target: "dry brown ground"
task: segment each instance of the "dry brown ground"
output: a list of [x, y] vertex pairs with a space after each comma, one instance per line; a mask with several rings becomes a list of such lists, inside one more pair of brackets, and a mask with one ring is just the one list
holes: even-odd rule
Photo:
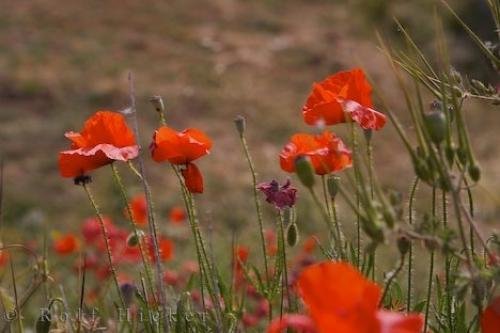
[[[201, 198], [205, 222], [211, 222], [217, 230], [224, 230], [226, 225], [243, 226], [253, 219], [248, 173], [232, 121], [238, 113], [247, 116], [249, 140], [262, 180], [286, 177], [279, 169], [277, 154], [290, 135], [296, 130], [310, 130], [302, 123], [300, 109], [312, 82], [340, 69], [362, 65], [391, 100], [401, 117], [406, 119], [400, 98], [383, 58], [377, 50], [372, 26], [353, 10], [353, 5], [343, 1], [152, 1], [70, 1], [40, 0], [11, 2], [0, 1], [0, 148], [5, 160], [6, 219], [13, 233], [40, 230], [39, 221], [45, 219], [53, 225], [76, 230], [79, 218], [92, 214], [83, 193], [68, 180], [59, 178], [57, 168], [57, 151], [67, 146], [63, 134], [65, 130], [78, 130], [84, 118], [98, 108], [120, 109], [127, 105], [127, 74], [130, 69], [135, 73], [143, 144], [147, 145], [156, 123], [155, 115], [147, 101], [151, 94], [161, 94], [167, 101], [169, 122], [178, 129], [196, 125], [215, 139], [213, 153], [199, 163], [206, 177], [207, 191]], [[469, 122], [478, 156], [483, 167], [484, 185], [491, 195], [482, 190], [477, 191], [482, 200], [479, 218], [493, 223], [498, 216], [500, 188], [498, 131], [499, 111], [486, 104], [471, 104]], [[375, 136], [377, 169], [386, 183], [405, 192], [411, 181], [411, 166], [393, 130], [389, 127]], [[166, 167], [148, 163], [158, 205], [162, 214], [168, 206], [181, 202], [174, 181]], [[120, 212], [118, 197], [113, 195], [109, 169], [95, 172], [95, 186], [106, 212]], [[428, 12], [410, 14], [416, 26], [424, 23]], [[456, 54], [466, 57], [468, 53], [455, 45]], [[419, 6], [417, 0], [406, 11]], [[130, 191], [140, 190], [135, 184]]]

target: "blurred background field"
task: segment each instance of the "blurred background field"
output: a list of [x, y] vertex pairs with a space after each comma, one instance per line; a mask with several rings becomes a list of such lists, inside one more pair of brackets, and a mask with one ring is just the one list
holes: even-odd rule
[[[142, 145], [146, 150], [157, 122], [156, 115], [148, 100], [149, 96], [159, 94], [166, 100], [168, 123], [178, 129], [197, 127], [207, 132], [215, 141], [213, 153], [199, 162], [206, 179], [206, 192], [199, 197], [203, 225], [226, 244], [215, 252], [227, 250], [232, 229], [248, 244], [257, 234], [251, 194], [251, 180], [232, 121], [239, 114], [247, 117], [249, 142], [259, 173], [259, 180], [284, 179], [288, 176], [279, 170], [278, 153], [295, 131], [312, 131], [302, 122], [301, 108], [312, 84], [333, 72], [355, 66], [363, 66], [387, 97], [404, 123], [408, 123], [401, 98], [384, 58], [378, 50], [374, 32], [378, 28], [394, 47], [402, 47], [392, 17], [397, 16], [427, 53], [432, 56], [434, 31], [431, 21], [434, 10], [442, 12], [456, 69], [494, 85], [499, 83], [497, 74], [485, 71], [486, 62], [474, 49], [465, 34], [452, 18], [433, 0], [394, 1], [388, 0], [296, 0], [130, 1], [0, 0], [0, 153], [4, 161], [4, 241], [40, 241], [44, 223], [52, 230], [77, 231], [83, 218], [93, 214], [83, 191], [58, 175], [57, 152], [67, 147], [64, 131], [81, 129], [83, 120], [97, 109], [121, 110], [128, 104], [127, 74], [131, 70], [135, 74]], [[482, 185], [474, 189], [479, 206], [477, 218], [489, 229], [500, 217], [500, 147], [498, 139], [499, 109], [485, 103], [467, 101], [468, 122], [483, 174]], [[383, 183], [406, 194], [411, 181], [412, 169], [406, 153], [390, 125], [374, 136], [376, 170]], [[147, 159], [147, 167], [160, 220], [166, 222], [166, 212], [171, 207], [182, 203], [176, 181], [166, 165], [158, 165]], [[451, 0], [451, 4], [483, 39], [493, 38], [492, 23], [485, 6], [477, 0]], [[98, 200], [106, 214], [123, 219], [120, 199], [112, 183], [109, 167], [93, 174]], [[299, 226], [304, 234], [313, 233], [322, 223], [311, 223], [306, 192], [299, 199]], [[131, 177], [127, 177], [131, 194], [140, 193], [140, 185]], [[353, 218], [345, 208], [341, 213], [345, 225]], [[333, 129], [343, 135], [343, 126]]]

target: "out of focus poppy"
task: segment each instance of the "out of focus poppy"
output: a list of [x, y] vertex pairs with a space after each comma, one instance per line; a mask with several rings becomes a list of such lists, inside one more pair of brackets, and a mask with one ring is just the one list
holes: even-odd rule
[[175, 206], [171, 208], [168, 215], [169, 219], [170, 222], [174, 224], [182, 224], [186, 219], [186, 215], [185, 211], [182, 207], [176, 206]]
[[[267, 333], [277, 333], [286, 332], [285, 330], [288, 328], [293, 328], [296, 332], [307, 333], [315, 333], [316, 331], [314, 324], [310, 317], [305, 315], [297, 314], [284, 314], [281, 318], [277, 318], [272, 321], [267, 330]], [[339, 333], [342, 331], [338, 331]]]
[[311, 317], [320, 333], [332, 332], [355, 333], [420, 333], [423, 325], [423, 317], [419, 314], [403, 314], [378, 309], [378, 305], [381, 295], [381, 290], [379, 286], [368, 280], [358, 271], [347, 263], [336, 262], [325, 262], [309, 266], [303, 270], [298, 279], [298, 287], [299, 293], [307, 306]]
[[500, 329], [500, 295], [499, 297], [494, 298], [487, 308], [486, 308], [482, 314], [480, 321], [482, 333], [498, 333]]
[[386, 119], [385, 115], [373, 109], [373, 104], [371, 96], [372, 88], [365, 76], [364, 71], [358, 67], [349, 71], [344, 71], [331, 75], [324, 80], [315, 84], [303, 107], [303, 111], [304, 121], [310, 125], [317, 125], [321, 124], [332, 125], [349, 121], [349, 118], [360, 125], [364, 129], [372, 129], [377, 130], [383, 127], [386, 123]]
[[204, 133], [197, 129], [191, 128], [179, 132], [166, 126], [163, 126], [156, 130], [153, 137], [153, 141], [150, 147], [153, 159], [157, 162], [167, 161], [173, 164], [185, 166], [181, 171], [187, 188], [192, 193], [203, 193], [203, 178], [198, 168], [192, 162], [205, 155], [209, 154], [213, 142]]
[[61, 176], [76, 178], [81, 176], [93, 170], [116, 161], [128, 161], [137, 157], [139, 150], [132, 131], [127, 125], [124, 116], [117, 112], [107, 111], [98, 111], [85, 122], [84, 127], [80, 133], [72, 132], [68, 132], [64, 135], [71, 141], [71, 149], [59, 152], [59, 168]]
[[57, 236], [56, 237], [53, 244], [53, 249], [54, 247], [55, 252], [61, 255], [68, 255], [73, 253], [78, 250], [79, 244], [77, 239], [75, 235], [68, 233], [68, 234]]
[[[172, 259], [174, 254], [174, 243], [170, 240], [164, 237], [160, 237], [158, 241], [159, 257], [161, 261], [168, 261]], [[150, 256], [152, 261], [156, 260], [153, 241], [150, 236], [148, 239], [147, 237], [147, 242], [149, 253]]]
[[[147, 224], [148, 216], [147, 204], [146, 199], [144, 195], [138, 195], [133, 197], [130, 201], [129, 205], [133, 215], [133, 220], [136, 224], [141, 226]], [[125, 212], [127, 216], [128, 215], [127, 210]]]
[[308, 156], [317, 175], [324, 175], [334, 172], [338, 172], [352, 165], [352, 159], [351, 152], [344, 144], [342, 140], [330, 132], [324, 131], [322, 134], [316, 135], [301, 133], [293, 135], [290, 140], [285, 146], [280, 154], [280, 165], [283, 170], [289, 172], [295, 172], [295, 160], [301, 156]]

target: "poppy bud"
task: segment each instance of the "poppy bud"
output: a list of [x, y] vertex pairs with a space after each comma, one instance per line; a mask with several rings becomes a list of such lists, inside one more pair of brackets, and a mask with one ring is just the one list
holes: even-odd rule
[[159, 113], [164, 111], [164, 104], [161, 96], [157, 95], [153, 96], [151, 96], [149, 100], [157, 112], [159, 112]]
[[340, 177], [332, 175], [330, 175], [327, 180], [327, 187], [329, 194], [332, 199], [334, 199], [338, 193], [340, 184]]
[[51, 324], [51, 315], [49, 310], [47, 309], [42, 309], [40, 315], [37, 319], [35, 326], [35, 332], [38, 333], [45, 333], [49, 332]]
[[404, 256], [408, 252], [410, 248], [411, 242], [407, 236], [403, 235], [397, 238], [397, 246], [400, 253], [400, 254]]
[[302, 184], [308, 188], [312, 188], [313, 187], [315, 182], [314, 177], [314, 170], [311, 164], [309, 159], [305, 156], [299, 156], [295, 161], [295, 167], [297, 175], [302, 183]]
[[292, 247], [296, 246], [299, 241], [299, 233], [297, 225], [294, 223], [292, 223], [288, 225], [286, 232], [286, 240], [289, 246]]
[[139, 243], [139, 239], [143, 237], [144, 236], [144, 232], [140, 230], [138, 230], [137, 233], [131, 233], [127, 238], [126, 242], [128, 247], [134, 247], [138, 245]]
[[240, 136], [244, 136], [243, 135], [246, 129], [246, 120], [243, 116], [239, 115], [234, 119], [235, 126]]
[[475, 163], [470, 165], [468, 170], [469, 174], [469, 175], [474, 182], [475, 182], [479, 181], [481, 174], [481, 170]]
[[460, 84], [462, 83], [462, 79], [461, 75], [456, 69], [452, 68], [451, 67], [450, 75], [452, 79], [453, 79], [455, 83]]
[[382, 243], [384, 240], [384, 233], [382, 229], [378, 224], [363, 217], [361, 219], [361, 224], [362, 228], [367, 235], [371, 238], [373, 242], [378, 243]]
[[445, 155], [447, 160], [450, 165], [452, 165], [455, 157], [455, 150], [452, 143], [450, 146], [446, 146], [445, 151]]
[[129, 306], [132, 302], [134, 295], [136, 294], [137, 288], [134, 284], [129, 283], [125, 282], [127, 283], [122, 283], [120, 286], [120, 290], [123, 296], [124, 301], [127, 306]]
[[430, 173], [426, 163], [423, 160], [419, 158], [414, 158], [413, 161], [414, 168], [415, 172], [418, 177], [419, 178], [424, 181], [428, 181], [430, 178]]
[[467, 153], [464, 148], [459, 147], [456, 152], [457, 154], [458, 160], [459, 160], [461, 164], [465, 165], [467, 162], [468, 157]]
[[443, 112], [439, 111], [432, 111], [424, 115], [424, 121], [430, 136], [434, 144], [438, 145], [445, 139], [447, 130], [447, 126], [446, 117]]
[[426, 248], [430, 251], [433, 251], [438, 249], [441, 247], [441, 243], [439, 239], [434, 237], [427, 239], [424, 240], [424, 244]]

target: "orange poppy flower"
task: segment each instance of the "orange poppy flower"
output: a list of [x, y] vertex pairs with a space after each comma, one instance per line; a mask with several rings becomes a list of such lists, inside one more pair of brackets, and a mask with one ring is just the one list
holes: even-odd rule
[[323, 123], [327, 125], [331, 125], [347, 122], [346, 113], [354, 121], [358, 123], [363, 129], [373, 129], [377, 130], [381, 128], [385, 125], [386, 119], [385, 115], [373, 109], [373, 105], [371, 96], [372, 88], [365, 76], [364, 71], [358, 67], [349, 71], [340, 72], [330, 76], [319, 83], [315, 83], [312, 90], [303, 107], [303, 111], [304, 121], [310, 125], [317, 125]]
[[483, 312], [480, 320], [482, 333], [498, 333], [500, 326], [500, 296], [494, 299], [487, 308]]
[[173, 164], [180, 165], [185, 165], [185, 169], [181, 170], [186, 186], [191, 193], [203, 193], [203, 179], [199, 170], [192, 162], [205, 155], [209, 154], [212, 145], [212, 141], [204, 133], [197, 129], [191, 128], [185, 130], [181, 132], [176, 131], [166, 126], [163, 126], [156, 130], [153, 137], [153, 141], [150, 147], [153, 159], [157, 162], [167, 161]]
[[83, 130], [79, 133], [73, 132], [68, 132], [64, 135], [71, 141], [71, 149], [63, 151], [59, 153], [59, 168], [61, 176], [76, 178], [90, 171], [111, 163], [114, 161], [127, 161], [137, 157], [139, 150], [132, 131], [127, 125], [124, 117], [120, 113], [109, 111], [98, 111], [85, 122]]
[[184, 179], [185, 184], [190, 193], [203, 193], [204, 186], [203, 183], [203, 178], [201, 173], [196, 165], [192, 163], [188, 163], [184, 169], [181, 169], [181, 173]]
[[174, 224], [182, 224], [186, 219], [186, 214], [184, 209], [180, 207], [176, 206], [174, 208], [173, 206], [169, 212], [169, 220]]
[[[146, 199], [144, 195], [138, 195], [134, 197], [133, 197], [130, 202], [130, 207], [133, 215], [133, 219], [136, 224], [139, 225], [145, 225], [147, 222], [148, 217], [147, 204]], [[126, 209], [125, 211], [125, 215], [128, 216], [128, 213]]]
[[284, 171], [291, 172], [295, 172], [295, 160], [300, 156], [308, 156], [315, 170], [316, 174], [322, 175], [340, 171], [352, 165], [352, 160], [351, 151], [345, 145], [342, 140], [330, 132], [324, 131], [322, 134], [316, 135], [301, 133], [296, 134], [292, 136], [289, 143], [287, 143], [280, 154], [280, 163], [281, 167]]
[[68, 255], [78, 250], [79, 244], [77, 239], [75, 235], [71, 234], [65, 234], [67, 235], [62, 235], [56, 238], [54, 241], [53, 247], [56, 252], [61, 255]]
[[298, 286], [299, 293], [307, 306], [311, 317], [316, 325], [317, 330], [321, 333], [332, 332], [355, 333], [417, 333], [421, 332], [423, 321], [421, 316], [416, 314], [405, 315], [378, 309], [378, 305], [381, 295], [381, 290], [379, 286], [368, 280], [358, 271], [347, 263], [336, 262], [325, 262], [309, 266], [299, 275]]
[[9, 253], [5, 250], [1, 251], [0, 252], [0, 267], [4, 266], [8, 261], [9, 259]]

